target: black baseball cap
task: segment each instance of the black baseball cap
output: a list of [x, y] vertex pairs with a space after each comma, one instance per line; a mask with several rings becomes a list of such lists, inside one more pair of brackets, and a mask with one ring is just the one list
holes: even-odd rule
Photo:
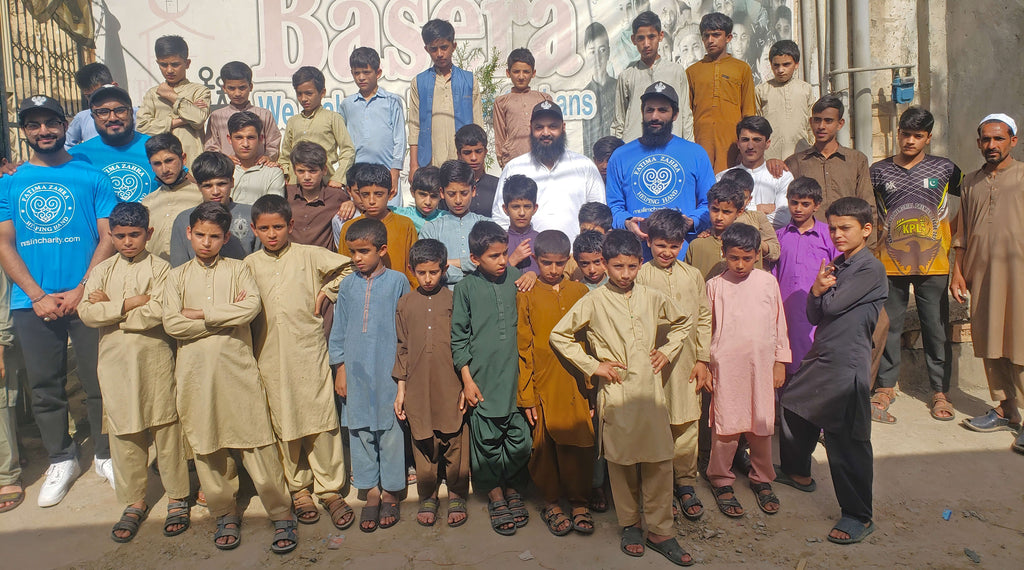
[[641, 97], [641, 102], [646, 102], [649, 98], [656, 97], [661, 97], [670, 101], [674, 108], [678, 110], [679, 104], [679, 99], [676, 90], [670, 85], [661, 81], [657, 81], [649, 86]]
[[126, 106], [131, 107], [132, 103], [130, 96], [127, 91], [118, 86], [111, 84], [100, 86], [91, 96], [89, 102], [90, 106], [96, 106], [112, 99], [125, 104]]
[[51, 112], [58, 116], [62, 120], [66, 119], [66, 114], [64, 109], [58, 101], [48, 96], [39, 94], [40, 95], [34, 95], [23, 100], [19, 108], [18, 115], [19, 124], [23, 124], [25, 115], [30, 112], [36, 110], [46, 110]]
[[531, 116], [531, 121], [545, 115], [551, 116], [556, 118], [560, 121], [563, 121], [563, 116], [562, 111], [558, 105], [550, 101], [545, 100], [539, 103], [533, 108]]

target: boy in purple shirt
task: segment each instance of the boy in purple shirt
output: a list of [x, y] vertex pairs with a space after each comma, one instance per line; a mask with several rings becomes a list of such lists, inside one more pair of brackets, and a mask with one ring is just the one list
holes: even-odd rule
[[788, 187], [787, 196], [791, 219], [789, 223], [776, 231], [781, 249], [780, 257], [772, 272], [778, 280], [788, 327], [788, 334], [792, 355], [791, 363], [786, 364], [787, 376], [792, 376], [799, 368], [802, 360], [812, 345], [815, 327], [809, 323], [806, 313], [806, 302], [808, 293], [816, 278], [823, 260], [830, 262], [839, 255], [830, 238], [828, 225], [813, 216], [822, 204], [822, 189], [817, 181], [808, 177], [802, 177], [793, 181]]
[[508, 260], [510, 265], [514, 266], [526, 275], [532, 273], [531, 283], [540, 271], [533, 252], [533, 243], [539, 233], [532, 227], [532, 218], [538, 209], [537, 198], [538, 187], [534, 180], [524, 175], [519, 174], [508, 177], [503, 196], [503, 210], [509, 218], [508, 237]]

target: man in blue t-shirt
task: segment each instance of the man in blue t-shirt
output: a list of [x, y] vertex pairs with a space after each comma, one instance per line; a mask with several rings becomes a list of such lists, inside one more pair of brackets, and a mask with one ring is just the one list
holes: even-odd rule
[[99, 136], [74, 146], [68, 152], [77, 159], [87, 161], [108, 175], [118, 197], [121, 201], [138, 202], [160, 185], [154, 176], [144, 148], [148, 135], [136, 133], [131, 98], [126, 91], [114, 85], [105, 85], [94, 92], [90, 99], [90, 109]]
[[58, 101], [41, 94], [22, 101], [18, 116], [22, 134], [32, 151], [31, 157], [12, 175], [0, 176], [0, 264], [13, 283], [10, 307], [16, 335], [24, 347], [25, 364], [32, 393], [32, 410], [51, 463], [37, 501], [42, 508], [59, 504], [80, 472], [77, 447], [68, 432], [68, 406], [66, 388], [68, 336], [75, 347], [78, 375], [86, 395], [86, 405], [94, 448], [96, 472], [114, 484], [107, 436], [102, 433], [102, 402], [96, 371], [98, 344], [98, 329], [87, 328], [75, 313], [90, 269], [113, 253], [107, 218], [117, 200], [108, 177], [87, 162], [73, 159], [64, 148], [67, 125], [65, 113]]
[[[643, 221], [655, 210], [669, 208], [679, 210], [690, 222], [687, 244], [709, 226], [707, 192], [715, 182], [714, 172], [706, 151], [698, 145], [672, 134], [672, 126], [679, 112], [678, 95], [672, 86], [659, 81], [649, 86], [641, 97], [643, 129], [641, 137], [615, 150], [608, 161], [606, 188], [607, 204], [612, 211], [614, 227], [628, 229], [646, 242], [647, 238]], [[685, 242], [679, 254], [681, 260], [686, 253]]]

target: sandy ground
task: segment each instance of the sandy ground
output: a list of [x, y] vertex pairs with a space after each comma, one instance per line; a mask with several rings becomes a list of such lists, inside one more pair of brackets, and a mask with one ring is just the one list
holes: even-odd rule
[[[738, 497], [748, 510], [743, 519], [729, 519], [715, 509], [709, 487], [704, 482], [698, 491], [708, 510], [700, 523], [678, 522], [679, 541], [702, 566], [721, 568], [748, 566], [763, 568], [829, 568], [833, 567], [922, 568], [1018, 567], [1024, 555], [1024, 456], [1010, 452], [1011, 433], [975, 434], [952, 422], [937, 422], [927, 416], [928, 393], [901, 393], [891, 410], [900, 420], [894, 427], [874, 424], [876, 532], [862, 545], [838, 546], [823, 540], [838, 513], [822, 446], [816, 450], [814, 472], [819, 490], [809, 495], [784, 486], [775, 487], [783, 505], [780, 513], [771, 517], [760, 513], [743, 477], [737, 481]], [[29, 492], [24, 505], [0, 517], [0, 566], [7, 568], [145, 568], [187, 565], [192, 568], [230, 568], [358, 565], [374, 568], [490, 567], [503, 568], [667, 568], [672, 566], [654, 551], [636, 560], [619, 552], [619, 528], [613, 513], [596, 514], [596, 535], [558, 538], [548, 533], [539, 516], [539, 505], [531, 502], [531, 522], [513, 537], [499, 537], [489, 527], [483, 498], [471, 499], [469, 523], [460, 528], [425, 528], [415, 524], [415, 493], [402, 504], [403, 520], [394, 528], [365, 535], [354, 526], [343, 533], [335, 530], [325, 515], [317, 525], [300, 525], [300, 548], [286, 556], [273, 555], [268, 547], [272, 530], [257, 499], [246, 493], [242, 546], [231, 552], [216, 551], [211, 540], [214, 525], [205, 509], [193, 508], [193, 528], [178, 538], [165, 538], [161, 532], [166, 501], [156, 477], [151, 477], [150, 496], [154, 509], [133, 543], [115, 544], [108, 534], [121, 510], [109, 485], [92, 471], [91, 459], [83, 462], [84, 475], [76, 482], [65, 500], [55, 508], [39, 509], [35, 503], [46, 463], [39, 440], [26, 428], [25, 441], [29, 463], [23, 476]], [[986, 393], [977, 386], [968, 393], [955, 389], [952, 395], [959, 418], [987, 410]], [[327, 549], [328, 535], [345, 535], [340, 550]], [[971, 563], [964, 548], [980, 555], [980, 564]], [[91, 458], [90, 442], [84, 442], [83, 455]], [[949, 521], [942, 519], [945, 509], [953, 511]], [[363, 503], [349, 496], [357, 510]]]

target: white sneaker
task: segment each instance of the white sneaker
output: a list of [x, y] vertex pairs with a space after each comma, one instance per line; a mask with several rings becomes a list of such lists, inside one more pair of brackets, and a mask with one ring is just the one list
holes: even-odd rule
[[108, 481], [112, 489], [115, 489], [115, 482], [112, 462], [112, 458], [102, 459], [94, 456], [94, 469], [97, 474]]
[[82, 474], [77, 459], [72, 459], [50, 465], [46, 472], [46, 478], [40, 490], [38, 498], [38, 507], [53, 507], [62, 501], [75, 479]]

